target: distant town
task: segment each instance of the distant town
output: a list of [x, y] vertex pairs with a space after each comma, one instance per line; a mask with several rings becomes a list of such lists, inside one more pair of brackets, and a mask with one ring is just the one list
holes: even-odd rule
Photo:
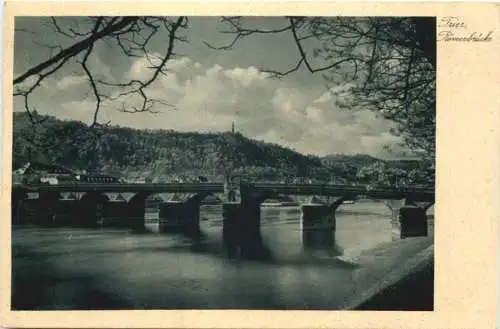
[[[97, 172], [82, 170], [72, 170], [59, 165], [53, 165], [36, 162], [28, 162], [23, 167], [16, 170], [13, 174], [13, 179], [15, 184], [45, 184], [54, 185], [63, 184], [71, 182], [100, 183], [164, 183], [167, 181], [161, 180], [163, 181], [149, 177], [141, 177], [127, 178], [121, 177], [117, 174]], [[175, 177], [171, 182], [184, 182], [182, 178]], [[203, 180], [201, 176], [199, 180]]]
[[[36, 162], [28, 162], [22, 167], [13, 172], [13, 184], [37, 184], [58, 185], [78, 182], [87, 183], [118, 183], [141, 184], [155, 184], [178, 183], [201, 182], [209, 182], [208, 178], [203, 176], [193, 177], [182, 175], [173, 175], [169, 177], [152, 177], [148, 176], [130, 177], [123, 177], [116, 173], [109, 173], [81, 170], [72, 170], [60, 165], [53, 165]], [[279, 181], [274, 183], [283, 183], [308, 184], [317, 183], [317, 179], [298, 178]], [[345, 179], [339, 179], [330, 183], [340, 183], [345, 184]]]
[[[158, 177], [146, 176], [124, 177], [117, 173], [111, 173], [81, 170], [73, 170], [60, 165], [48, 164], [37, 162], [29, 162], [20, 168], [13, 171], [13, 184], [34, 185], [42, 184], [53, 185], [65, 184], [78, 182], [87, 183], [118, 183], [141, 184], [155, 184], [178, 183], [201, 182], [209, 182], [208, 178], [204, 176], [191, 177], [184, 175], [175, 175]], [[351, 182], [349, 184], [345, 178], [332, 179], [328, 182], [318, 180], [305, 177], [299, 177], [278, 181], [268, 181], [273, 183], [304, 184], [322, 183], [326, 184], [359, 185], [359, 183]], [[398, 181], [398, 186], [404, 186], [404, 179]], [[419, 184], [410, 184], [413, 186], [423, 186]], [[236, 175], [232, 180], [239, 178]]]

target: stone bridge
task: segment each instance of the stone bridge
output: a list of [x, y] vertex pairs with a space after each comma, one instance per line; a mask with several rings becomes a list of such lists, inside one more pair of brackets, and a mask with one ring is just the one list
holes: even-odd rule
[[[14, 185], [12, 191], [12, 208], [13, 222], [19, 222], [21, 206], [30, 193], [38, 193], [37, 207], [54, 219], [57, 213], [57, 205], [62, 193], [80, 193], [81, 197], [72, 203], [73, 211], [82, 222], [91, 223], [99, 223], [103, 216], [103, 208], [110, 201], [106, 193], [133, 193], [133, 197], [127, 201], [119, 216], [128, 220], [131, 226], [137, 229], [161, 232], [175, 227], [178, 231], [194, 239], [202, 238], [200, 227], [200, 207], [204, 199], [211, 195], [218, 195], [223, 201], [223, 241], [229, 256], [250, 259], [265, 259], [271, 255], [264, 245], [260, 232], [260, 205], [267, 199], [291, 195], [328, 197], [329, 201], [320, 203], [312, 202], [301, 204], [301, 219], [302, 243], [305, 249], [327, 248], [333, 246], [336, 226], [335, 212], [342, 203], [359, 198], [368, 198], [386, 201], [387, 206], [392, 210], [393, 236], [397, 238], [427, 235], [427, 220], [426, 211], [434, 202], [434, 190], [422, 188], [371, 188], [367, 186], [316, 184], [278, 184], [241, 182], [238, 186], [221, 183], [128, 184], [116, 183], [97, 184], [85, 183], [72, 183], [56, 185]], [[172, 193], [185, 195], [182, 201], [154, 201], [154, 196], [161, 193]]]

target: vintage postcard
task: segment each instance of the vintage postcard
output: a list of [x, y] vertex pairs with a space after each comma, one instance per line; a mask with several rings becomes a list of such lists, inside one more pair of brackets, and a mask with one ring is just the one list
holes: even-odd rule
[[0, 326], [8, 327], [58, 327], [319, 328], [493, 328], [496, 324], [499, 142], [500, 12], [496, 4], [352, 2], [228, 3], [202, 1], [189, 3], [91, 2], [7, 2], [4, 8], [3, 135]]

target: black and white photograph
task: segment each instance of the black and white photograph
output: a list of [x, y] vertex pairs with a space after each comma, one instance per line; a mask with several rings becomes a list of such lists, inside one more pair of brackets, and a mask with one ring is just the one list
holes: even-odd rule
[[14, 22], [12, 164], [11, 211], [11, 284], [10, 305], [12, 311], [197, 310], [323, 310], [434, 311], [434, 222], [451, 218], [435, 218], [437, 22], [436, 16], [330, 16], [321, 16], [16, 16]]

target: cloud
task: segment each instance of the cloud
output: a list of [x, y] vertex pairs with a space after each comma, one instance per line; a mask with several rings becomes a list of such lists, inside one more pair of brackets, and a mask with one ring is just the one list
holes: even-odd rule
[[266, 73], [261, 72], [256, 68], [252, 66], [245, 69], [237, 67], [237, 68], [225, 70], [224, 73], [226, 76], [235, 81], [246, 87], [250, 86], [252, 83], [257, 82], [257, 83], [262, 81], [270, 75]]
[[335, 86], [331, 88], [322, 94], [316, 99], [312, 102], [315, 103], [326, 103], [336, 98], [339, 99], [344, 99], [350, 96], [350, 90], [355, 86], [351, 83], [346, 83], [346, 84]]
[[179, 59], [172, 59], [167, 62], [166, 66], [168, 70], [177, 71], [182, 69], [188, 66], [191, 62], [191, 60], [187, 57], [183, 57]]
[[[161, 99], [175, 106], [175, 110], [159, 104], [154, 108], [158, 113], [127, 114], [115, 110], [116, 104], [105, 103], [100, 114], [100, 120], [124, 126], [153, 129], [171, 129], [181, 131], [228, 131], [234, 121], [238, 130], [248, 137], [281, 144], [307, 154], [351, 153], [384, 154], [384, 145], [396, 145], [401, 140], [388, 132], [393, 123], [376, 116], [374, 112], [363, 110], [350, 111], [337, 105], [349, 101], [351, 85], [338, 85], [324, 93], [323, 86], [315, 85], [301, 89], [283, 80], [273, 80], [253, 66], [245, 67], [227, 67], [217, 64], [207, 66], [184, 57], [171, 60], [167, 66], [167, 74], [163, 74], [145, 90], [150, 97]], [[82, 95], [82, 77], [69, 75], [44, 88], [59, 90], [46, 95], [59, 95], [63, 90], [65, 96], [45, 98], [40, 94], [38, 99], [50, 113], [65, 119], [75, 119], [89, 122], [95, 106], [91, 95]], [[147, 58], [140, 58], [134, 61], [122, 75], [129, 79], [144, 79], [152, 74], [152, 66], [158, 64], [158, 55], [152, 54]], [[127, 105], [136, 105], [140, 99], [131, 98]], [[102, 72], [110, 72], [103, 67]]]
[[57, 81], [57, 87], [60, 89], [67, 89], [75, 87], [81, 84], [88, 83], [88, 76], [68, 75]]

